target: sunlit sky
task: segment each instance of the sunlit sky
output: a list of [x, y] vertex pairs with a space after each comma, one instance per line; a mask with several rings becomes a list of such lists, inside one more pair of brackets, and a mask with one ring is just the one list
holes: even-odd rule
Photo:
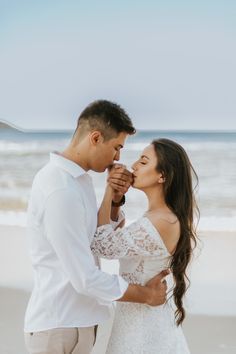
[[127, 110], [138, 129], [191, 129], [236, 130], [236, 0], [200, 0], [196, 1], [170, 0], [161, 1], [155, 0], [136, 0], [52, 1], [48, 0], [32, 1], [0, 1], [0, 120], [9, 122], [23, 128], [46, 129], [73, 129], [80, 111], [91, 101], [101, 98], [115, 101]]

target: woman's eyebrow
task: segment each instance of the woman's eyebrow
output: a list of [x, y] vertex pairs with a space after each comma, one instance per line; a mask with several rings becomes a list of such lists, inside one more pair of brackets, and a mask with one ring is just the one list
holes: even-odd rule
[[145, 156], [147, 155], [142, 155], [141, 158], [145, 158], [149, 160], [149, 157]]

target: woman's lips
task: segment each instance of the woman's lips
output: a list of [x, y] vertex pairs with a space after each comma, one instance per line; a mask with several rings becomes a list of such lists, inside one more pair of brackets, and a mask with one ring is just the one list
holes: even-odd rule
[[133, 185], [136, 177], [138, 176], [133, 175], [132, 178], [133, 176], [132, 185]]

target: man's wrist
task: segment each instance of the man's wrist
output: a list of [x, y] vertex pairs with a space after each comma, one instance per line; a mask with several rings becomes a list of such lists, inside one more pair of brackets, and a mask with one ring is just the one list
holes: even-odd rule
[[150, 295], [149, 289], [145, 286], [144, 286], [137, 284], [129, 284], [129, 285], [126, 291], [120, 299], [117, 299], [117, 301], [132, 302], [137, 303], [148, 304], [149, 302], [149, 293]]
[[116, 202], [112, 200], [112, 206], [115, 207], [119, 207], [125, 204], [125, 195], [123, 195], [121, 199], [119, 200], [121, 201]]

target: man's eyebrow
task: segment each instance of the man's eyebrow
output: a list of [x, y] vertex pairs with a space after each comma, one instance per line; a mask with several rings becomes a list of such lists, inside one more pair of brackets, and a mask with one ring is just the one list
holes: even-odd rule
[[145, 156], [147, 155], [142, 155], [141, 158], [145, 158], [149, 160], [149, 157]]

